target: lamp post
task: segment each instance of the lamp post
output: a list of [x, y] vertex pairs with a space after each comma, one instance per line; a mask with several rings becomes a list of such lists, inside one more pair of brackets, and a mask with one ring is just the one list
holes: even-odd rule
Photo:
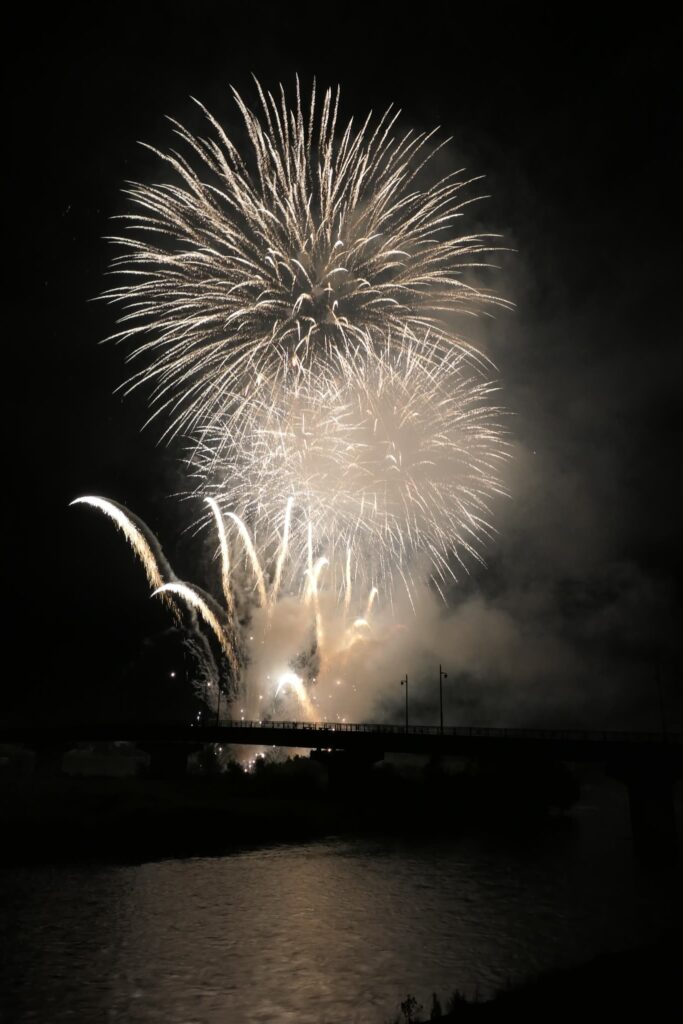
[[408, 731], [409, 724], [408, 705], [408, 674], [406, 673], [405, 679], [401, 679], [401, 686], [405, 686], [405, 728], [406, 734]]
[[440, 707], [440, 730], [443, 735], [444, 722], [443, 717], [443, 679], [447, 679], [447, 673], [443, 672], [441, 664], [439, 666], [439, 685]]
[[221, 689], [220, 684], [217, 684], [218, 693], [217, 700], [217, 708], [216, 721], [216, 725], [220, 725], [220, 711], [221, 693]]
[[661, 734], [663, 739], [666, 739], [666, 721], [662, 682], [661, 663], [659, 655], [655, 661], [655, 676], [658, 693], [660, 718]]

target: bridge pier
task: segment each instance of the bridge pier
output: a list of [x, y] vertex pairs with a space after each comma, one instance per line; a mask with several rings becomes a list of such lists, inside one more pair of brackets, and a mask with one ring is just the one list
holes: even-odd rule
[[184, 777], [187, 773], [187, 762], [190, 755], [200, 749], [202, 744], [182, 742], [158, 742], [139, 743], [138, 746], [151, 756], [147, 772], [148, 778], [161, 779], [175, 779]]
[[624, 761], [607, 765], [607, 773], [625, 784], [628, 790], [631, 826], [635, 855], [641, 862], [652, 864], [673, 863], [677, 860], [678, 852], [674, 798], [674, 784], [678, 774], [664, 756], [657, 758], [651, 758], [644, 762]]

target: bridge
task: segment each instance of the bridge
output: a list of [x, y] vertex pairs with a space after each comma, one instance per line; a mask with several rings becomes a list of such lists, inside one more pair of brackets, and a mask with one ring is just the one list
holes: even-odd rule
[[497, 760], [538, 758], [575, 762], [603, 762], [622, 757], [643, 762], [664, 757], [680, 767], [683, 762], [683, 734], [514, 728], [413, 726], [336, 722], [258, 721], [222, 719], [211, 723], [104, 723], [0, 725], [0, 742], [24, 745], [36, 749], [51, 745], [67, 747], [80, 742], [130, 741], [144, 746], [152, 744], [235, 744], [348, 751], [374, 755], [379, 761], [385, 753], [404, 753], [481, 758]]
[[261, 721], [225, 719], [208, 723], [107, 723], [0, 725], [0, 743], [20, 744], [36, 751], [38, 771], [58, 771], [64, 753], [80, 742], [131, 741], [150, 754], [150, 773], [165, 777], [182, 775], [186, 771], [187, 755], [205, 744], [275, 746], [314, 751], [316, 756], [336, 760], [336, 765], [368, 768], [387, 754], [402, 753], [426, 755], [435, 759], [448, 756], [503, 762], [509, 761], [538, 762], [540, 771], [547, 761], [603, 763], [608, 774], [628, 786], [633, 833], [636, 847], [647, 856], [653, 847], [675, 849], [676, 837], [673, 791], [674, 783], [683, 777], [683, 733], [651, 733], [475, 727], [471, 726], [448, 727], [334, 722]]

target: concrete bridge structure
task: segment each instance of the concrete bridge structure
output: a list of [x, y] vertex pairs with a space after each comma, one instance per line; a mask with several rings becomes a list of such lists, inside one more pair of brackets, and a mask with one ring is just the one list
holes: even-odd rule
[[58, 772], [63, 754], [80, 742], [130, 741], [150, 754], [150, 773], [163, 778], [184, 774], [188, 755], [207, 743], [276, 746], [313, 751], [313, 755], [339, 754], [353, 767], [369, 766], [389, 753], [424, 754], [434, 759], [450, 756], [499, 762], [513, 761], [543, 764], [550, 761], [602, 763], [607, 774], [623, 782], [628, 787], [633, 835], [637, 851], [644, 856], [676, 852], [674, 783], [683, 777], [683, 734], [498, 728], [414, 726], [335, 722], [251, 721], [228, 719], [201, 724], [93, 723], [41, 725], [0, 725], [0, 743], [20, 744], [35, 751], [38, 772]]

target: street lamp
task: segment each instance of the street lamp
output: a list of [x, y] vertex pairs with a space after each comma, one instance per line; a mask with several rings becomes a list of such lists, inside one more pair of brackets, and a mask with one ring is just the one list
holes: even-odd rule
[[443, 735], [444, 722], [443, 719], [443, 686], [442, 688], [443, 679], [447, 679], [447, 673], [443, 672], [441, 664], [439, 666], [439, 684], [440, 706], [440, 730]]
[[655, 676], [658, 693], [661, 731], [662, 738], [666, 740], [666, 718], [662, 682], [661, 661], [658, 655], [655, 661]]
[[409, 724], [408, 707], [408, 674], [406, 673], [405, 679], [401, 679], [401, 686], [405, 686], [405, 728], [406, 734], [408, 731]]

